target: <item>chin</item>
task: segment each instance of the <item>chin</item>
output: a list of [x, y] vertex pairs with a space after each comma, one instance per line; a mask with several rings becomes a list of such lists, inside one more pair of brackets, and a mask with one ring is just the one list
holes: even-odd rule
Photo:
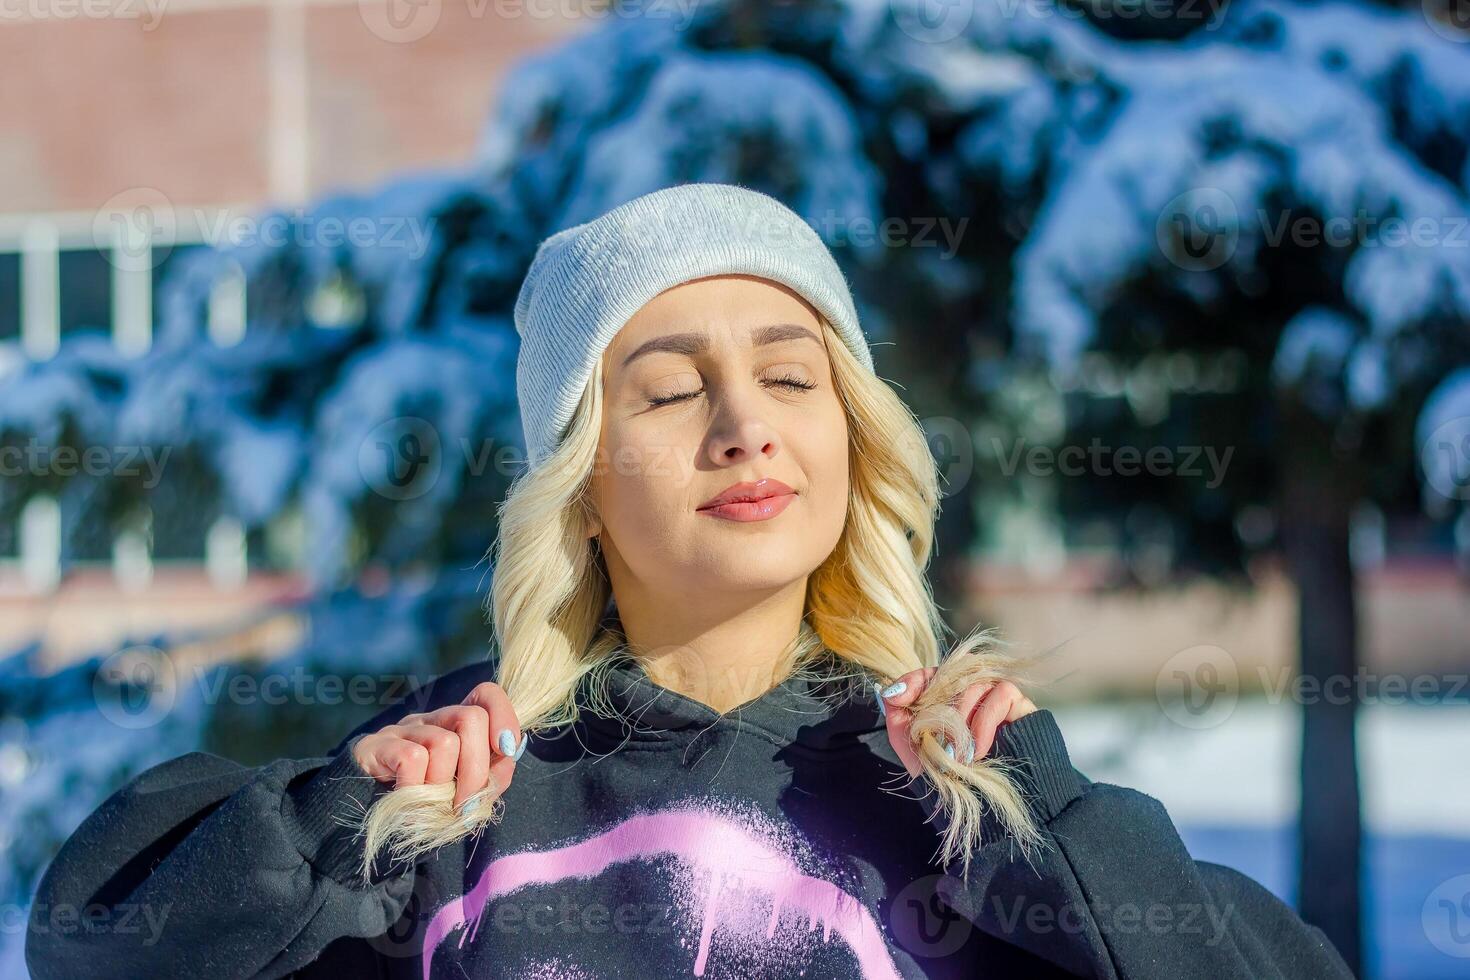
[[805, 560], [805, 556], [794, 554], [786, 547], [745, 547], [709, 549], [700, 554], [699, 560], [686, 567], [679, 580], [684, 583], [699, 582], [701, 589], [731, 592], [740, 591], [771, 591], [788, 585], [806, 576], [818, 563]]

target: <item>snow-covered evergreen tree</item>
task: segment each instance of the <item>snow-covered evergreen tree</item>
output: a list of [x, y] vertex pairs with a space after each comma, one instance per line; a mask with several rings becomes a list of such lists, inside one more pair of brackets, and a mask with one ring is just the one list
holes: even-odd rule
[[[1139, 571], [1238, 570], [1252, 552], [1284, 548], [1304, 595], [1304, 670], [1349, 673], [1355, 661], [1346, 521], [1364, 499], [1398, 507], [1424, 487], [1436, 517], [1453, 518], [1466, 478], [1464, 327], [1470, 307], [1470, 248], [1455, 247], [1470, 185], [1470, 45], [1454, 45], [1415, 14], [1345, 2], [1185, 4], [1164, 21], [1128, 20], [1101, 7], [995, 0], [935, 12], [915, 2], [726, 0], [687, 11], [647, 4], [514, 67], [470, 165], [256, 217], [287, 232], [277, 245], [251, 237], [176, 256], [159, 296], [154, 348], [136, 360], [118, 358], [99, 336], [69, 336], [53, 360], [9, 365], [0, 393], [0, 445], [139, 446], [170, 454], [161, 487], [122, 478], [24, 476], [0, 482], [0, 515], [10, 520], [33, 494], [58, 494], [68, 529], [106, 528], [141, 503], [236, 519], [250, 534], [254, 562], [299, 561], [315, 589], [298, 609], [313, 626], [300, 649], [267, 670], [425, 676], [484, 653], [482, 556], [493, 538], [495, 508], [521, 457], [510, 311], [538, 241], [645, 192], [688, 180], [733, 181], [778, 195], [828, 237], [848, 271], [884, 374], [903, 382], [908, 399], [938, 440], [972, 453], [971, 427], [998, 417], [1037, 372], [1054, 402], [1057, 441], [1236, 447], [1220, 486], [1180, 478], [1066, 481], [1052, 491], [1066, 514], [1107, 516]], [[34, 800], [0, 809], [17, 853], [44, 854], [115, 784], [151, 762], [202, 744], [245, 757], [322, 751], [371, 707], [336, 714], [214, 702], [181, 713], [171, 735], [119, 731], [104, 765], [60, 751], [76, 717], [99, 714], [91, 679], [106, 674], [108, 650], [38, 695], [20, 653], [0, 682], [9, 739], [0, 744], [0, 779], [39, 753], [53, 769]], [[1356, 964], [1357, 806], [1349, 710], [1308, 711], [1305, 906]], [[990, 485], [957, 473], [941, 522], [935, 588], [951, 607]], [[210, 337], [211, 303], [225, 278], [244, 281], [246, 329], [225, 347]], [[10, 867], [0, 901], [23, 901], [40, 858]], [[369, 233], [326, 245], [308, 234], [323, 221], [356, 222]], [[1297, 232], [1353, 219], [1342, 243], [1306, 244]], [[1394, 245], [1371, 236], [1423, 218], [1431, 234]], [[48, 787], [69, 787], [68, 806], [37, 822]], [[292, 543], [279, 560], [265, 544]]]

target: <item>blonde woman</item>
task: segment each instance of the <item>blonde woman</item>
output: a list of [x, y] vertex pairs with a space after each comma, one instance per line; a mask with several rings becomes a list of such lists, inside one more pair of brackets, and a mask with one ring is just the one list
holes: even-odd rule
[[[687, 184], [643, 196], [542, 242], [515, 307], [522, 343], [517, 378], [530, 462], [503, 502], [490, 597], [495, 655], [442, 676], [362, 726], [324, 757], [248, 768], [199, 752], [146, 771], [84, 822], [48, 870], [33, 908], [26, 957], [35, 976], [524, 978], [721, 977], [1301, 977], [1350, 975], [1323, 936], [1249, 878], [1190, 858], [1160, 804], [1136, 792], [1090, 781], [1071, 766], [1056, 721], [1016, 687], [1019, 665], [981, 631], [949, 648], [924, 577], [939, 500], [935, 467], [916, 419], [876, 373], [845, 281], [826, 246], [792, 210], [737, 184]], [[95, 906], [99, 929], [50, 927], [56, 906]], [[158, 929], [121, 929], [127, 908]]]

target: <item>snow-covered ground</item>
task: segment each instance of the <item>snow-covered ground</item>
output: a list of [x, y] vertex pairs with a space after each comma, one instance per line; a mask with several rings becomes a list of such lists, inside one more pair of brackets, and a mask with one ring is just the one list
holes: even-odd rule
[[[1275, 826], [1294, 819], [1298, 805], [1298, 754], [1301, 713], [1293, 706], [1243, 699], [1221, 723], [1200, 730], [1174, 724], [1151, 702], [1134, 706], [1098, 705], [1053, 707], [1077, 766], [1092, 778], [1136, 788], [1163, 801], [1177, 823]], [[1470, 705], [1408, 706], [1370, 704], [1362, 708], [1359, 731], [1359, 752], [1367, 826], [1376, 833], [1433, 835], [1470, 838], [1470, 779], [1462, 778], [1470, 750]]]

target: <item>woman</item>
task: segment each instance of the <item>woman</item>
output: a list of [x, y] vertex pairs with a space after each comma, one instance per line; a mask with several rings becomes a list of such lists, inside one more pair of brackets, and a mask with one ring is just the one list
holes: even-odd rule
[[[1348, 976], [1325, 937], [1247, 877], [1190, 859], [1161, 805], [1137, 792], [1090, 781], [1072, 767], [1056, 724], [1012, 683], [1019, 667], [976, 633], [941, 658], [942, 623], [923, 579], [939, 500], [935, 467], [915, 418], [876, 375], [842, 272], [811, 227], [773, 198], [733, 184], [687, 184], [644, 196], [542, 242], [515, 307], [522, 346], [516, 375], [531, 463], [502, 506], [491, 600], [497, 654], [437, 679], [351, 733], [328, 756], [248, 768], [199, 752], [148, 770], [101, 806], [71, 837], [42, 880], [26, 952], [33, 975], [491, 977]], [[153, 910], [156, 934], [48, 928], [42, 909], [63, 904]]]

